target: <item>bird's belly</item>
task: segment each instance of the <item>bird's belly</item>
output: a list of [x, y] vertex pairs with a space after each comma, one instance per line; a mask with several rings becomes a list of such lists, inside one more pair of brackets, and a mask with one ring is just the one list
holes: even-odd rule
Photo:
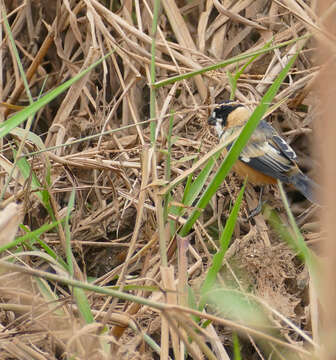
[[247, 175], [248, 177], [248, 181], [255, 185], [270, 184], [276, 184], [277, 180], [256, 170], [242, 162], [242, 161], [238, 160], [233, 166], [233, 170], [241, 177], [242, 177], [244, 180]]

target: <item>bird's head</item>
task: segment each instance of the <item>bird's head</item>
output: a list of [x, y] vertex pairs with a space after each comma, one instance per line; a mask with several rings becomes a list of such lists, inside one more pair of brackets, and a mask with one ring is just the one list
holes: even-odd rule
[[241, 104], [234, 102], [228, 102], [220, 105], [215, 108], [212, 113], [208, 120], [209, 125], [215, 126], [217, 133], [219, 137], [224, 133], [226, 129], [236, 126], [244, 125], [251, 115], [249, 110]]

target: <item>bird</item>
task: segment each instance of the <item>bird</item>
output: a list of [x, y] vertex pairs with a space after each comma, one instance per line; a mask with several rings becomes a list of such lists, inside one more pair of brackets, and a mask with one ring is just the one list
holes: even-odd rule
[[[318, 190], [318, 185], [301, 171], [296, 163], [297, 157], [295, 152], [291, 147], [278, 133], [271, 125], [264, 120], [261, 120], [233, 167], [233, 170], [240, 176], [244, 178], [247, 176], [249, 182], [254, 185], [277, 184], [277, 180], [293, 186], [307, 199], [312, 203], [318, 204], [316, 197]], [[241, 103], [233, 102], [225, 102], [214, 108], [211, 115], [208, 119], [208, 124], [215, 127], [218, 136], [220, 141], [229, 141], [225, 151], [229, 150], [238, 136], [251, 115], [250, 110]]]

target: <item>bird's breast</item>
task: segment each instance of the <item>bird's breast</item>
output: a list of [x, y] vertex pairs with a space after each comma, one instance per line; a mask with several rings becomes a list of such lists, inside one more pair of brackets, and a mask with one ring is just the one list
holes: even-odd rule
[[275, 184], [277, 183], [276, 179], [275, 179], [256, 170], [239, 160], [233, 165], [233, 170], [241, 177], [242, 177], [244, 180], [247, 175], [248, 177], [248, 181], [255, 185], [271, 184]]

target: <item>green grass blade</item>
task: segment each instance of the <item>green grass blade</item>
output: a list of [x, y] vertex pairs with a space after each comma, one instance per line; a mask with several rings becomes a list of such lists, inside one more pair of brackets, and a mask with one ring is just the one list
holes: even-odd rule
[[[165, 179], [168, 183], [169, 182], [171, 178], [171, 161], [172, 141], [172, 136], [173, 122], [174, 118], [172, 113], [169, 119], [169, 127], [167, 137], [167, 150], [165, 170]], [[167, 192], [164, 197], [164, 219], [166, 222], [168, 215], [169, 202], [171, 197], [171, 193]]]
[[190, 206], [194, 201], [203, 189], [204, 185], [210, 174], [214, 166], [216, 161], [220, 154], [217, 154], [211, 158], [204, 167], [196, 178], [190, 185], [189, 189], [185, 194], [184, 192], [183, 200], [183, 204]]
[[[65, 222], [65, 227], [66, 249], [66, 255], [69, 273], [72, 277], [74, 274], [73, 256], [72, 252], [71, 241], [70, 218], [72, 210], [74, 209], [75, 197], [75, 189], [73, 189], [70, 196], [66, 215]], [[94, 323], [94, 318], [90, 306], [88, 299], [83, 289], [78, 288], [74, 287], [73, 290], [73, 294], [78, 307], [79, 312], [87, 324]]]
[[233, 344], [234, 360], [242, 360], [241, 352], [240, 347], [239, 339], [237, 333], [235, 332], [233, 332], [232, 336], [233, 340]]
[[246, 183], [246, 180], [241, 190], [236, 201], [223, 230], [219, 241], [220, 243], [220, 250], [213, 256], [212, 264], [208, 270], [206, 277], [201, 287], [200, 291], [201, 295], [200, 310], [202, 310], [205, 304], [204, 300], [204, 296], [210, 291], [216, 282], [216, 278], [218, 273], [222, 267], [224, 257], [229, 245], [236, 222], [244, 192]]
[[[235, 94], [237, 86], [237, 83], [240, 77], [247, 67], [261, 55], [262, 54], [256, 54], [250, 59], [238, 70], [234, 76], [232, 76], [232, 74], [228, 72], [227, 73], [231, 87], [230, 100], [232, 100], [235, 98]], [[273, 40], [273, 39], [266, 43], [262, 49], [269, 49]]]
[[306, 36], [299, 37], [268, 48], [269, 49], [263, 49], [247, 54], [239, 55], [219, 63], [191, 72], [180, 75], [175, 76], [152, 84], [153, 87], [158, 88], [166, 85], [175, 83], [175, 82], [194, 77], [196, 75], [202, 74], [208, 71], [211, 71], [219, 69], [246, 59], [254, 56], [263, 54], [268, 52], [299, 41], [304, 39], [308, 39], [311, 35], [304, 35]]
[[[160, 5], [160, 0], [154, 0], [154, 4], [152, 24], [151, 33], [152, 40], [151, 47], [151, 59], [150, 70], [151, 84], [155, 83], [156, 79], [156, 64], [155, 60], [156, 50], [156, 37], [158, 21]], [[151, 119], [156, 118], [156, 90], [154, 86], [150, 86], [150, 115]], [[150, 122], [150, 135], [151, 143], [154, 144], [155, 138], [156, 122]]]
[[22, 236], [18, 237], [13, 241], [7, 244], [0, 247], [0, 253], [5, 251], [6, 250], [16, 246], [20, 245], [25, 242], [34, 240], [34, 237], [38, 237], [44, 233], [52, 229], [57, 226], [60, 222], [56, 221], [53, 222], [49, 224], [45, 224], [41, 226], [41, 227]]
[[26, 92], [30, 103], [32, 103], [33, 99], [30, 91], [28, 82], [26, 76], [19, 54], [10, 26], [8, 22], [7, 15], [5, 12], [3, 8], [1, 12], [7, 32], [16, 61]]
[[32, 116], [39, 110], [58, 96], [66, 90], [73, 84], [84, 76], [88, 73], [95, 67], [105, 60], [112, 53], [110, 53], [105, 56], [90, 66], [86, 69], [56, 88], [52, 90], [37, 101], [28, 106], [27, 107], [11, 117], [0, 125], [0, 138], [6, 135], [19, 125], [21, 124], [31, 116]]
[[11, 134], [16, 136], [22, 140], [22, 139], [26, 139], [24, 140], [29, 141], [35, 145], [38, 149], [43, 150], [45, 149], [45, 145], [44, 144], [39, 136], [30, 131], [27, 132], [25, 129], [20, 128], [16, 127], [10, 131]]
[[307, 266], [310, 274], [314, 283], [315, 289], [319, 289], [320, 285], [319, 284], [319, 278], [318, 273], [320, 269], [319, 263], [318, 263], [317, 259], [312, 252], [308, 247], [295, 221], [294, 217], [290, 208], [288, 202], [285, 192], [282, 185], [280, 181], [278, 181], [280, 192], [290, 223], [294, 235], [286, 239], [289, 241], [289, 245], [297, 251], [304, 262]]
[[[55, 270], [56, 274], [62, 274], [62, 276], [67, 277], [68, 277], [68, 273], [61, 267], [58, 265], [60, 264], [47, 254], [38, 250], [24, 250], [19, 252], [15, 252], [15, 254], [11, 254], [3, 257], [2, 259], [5, 261], [11, 261], [16, 262], [19, 258], [24, 257], [30, 257], [28, 256], [35, 257], [41, 259], [50, 264]], [[51, 271], [46, 273], [51, 274]]]
[[60, 316], [65, 318], [66, 314], [63, 310], [59, 305], [60, 305], [58, 296], [56, 295], [54, 291], [52, 291], [47, 281], [36, 277], [34, 278], [39, 289], [39, 292], [48, 303], [48, 307], [50, 311], [52, 311], [55, 315]]
[[30, 241], [31, 249], [36, 242], [43, 248], [46, 253], [61, 265], [64, 269], [64, 270], [68, 271], [68, 266], [64, 260], [47, 244], [37, 236], [36, 237], [35, 233], [30, 231], [25, 225], [20, 225], [21, 229], [25, 231], [26, 233], [31, 235]]
[[[31, 189], [34, 191], [40, 189], [42, 186], [38, 179], [36, 175], [33, 171], [29, 163], [25, 157], [22, 157], [17, 160], [17, 166], [21, 173], [24, 179], [27, 180], [30, 176], [31, 178]], [[35, 192], [37, 196], [46, 208], [52, 219], [54, 219], [54, 216], [51, 204], [50, 203], [50, 197], [48, 192], [45, 188], [44, 190], [40, 190]], [[14, 150], [14, 154], [16, 157], [16, 153]]]
[[[24, 179], [27, 180], [30, 176], [31, 178], [31, 187], [33, 191], [41, 188], [42, 187], [36, 175], [32, 170], [26, 158], [21, 158], [17, 161], [17, 165]], [[36, 193], [38, 197], [39, 197], [42, 202], [43, 198], [41, 191], [37, 191]], [[16, 151], [14, 151], [14, 156], [16, 156]]]
[[[183, 195], [182, 204], [187, 206], [191, 206], [192, 204], [203, 189], [204, 185], [208, 178], [214, 165], [216, 160], [220, 154], [217, 154], [211, 158], [204, 167], [194, 181], [190, 180], [192, 176], [188, 177], [188, 181]], [[172, 206], [169, 212], [175, 215], [180, 216], [184, 214], [186, 210], [185, 208], [178, 206]]]
[[[197, 299], [194, 290], [191, 286], [187, 285], [186, 284], [187, 289], [188, 299], [188, 304], [189, 308], [196, 310], [197, 310], [198, 306], [197, 305]], [[201, 319], [197, 316], [191, 315], [191, 316], [196, 323], [199, 323]]]
[[226, 73], [227, 75], [230, 87], [230, 101], [234, 100], [235, 96], [236, 89], [237, 85], [237, 80], [235, 80], [235, 78], [228, 70]]
[[66, 250], [66, 257], [70, 275], [73, 276], [74, 273], [73, 258], [72, 250], [71, 245], [71, 239], [70, 220], [70, 216], [72, 211], [74, 207], [75, 193], [75, 189], [73, 189], [71, 193], [67, 209], [67, 211], [65, 219], [65, 230]]
[[73, 290], [73, 294], [75, 299], [80, 313], [86, 323], [89, 324], [94, 322], [94, 318], [92, 313], [88, 299], [83, 289], [77, 288], [79, 287], [74, 287]]

